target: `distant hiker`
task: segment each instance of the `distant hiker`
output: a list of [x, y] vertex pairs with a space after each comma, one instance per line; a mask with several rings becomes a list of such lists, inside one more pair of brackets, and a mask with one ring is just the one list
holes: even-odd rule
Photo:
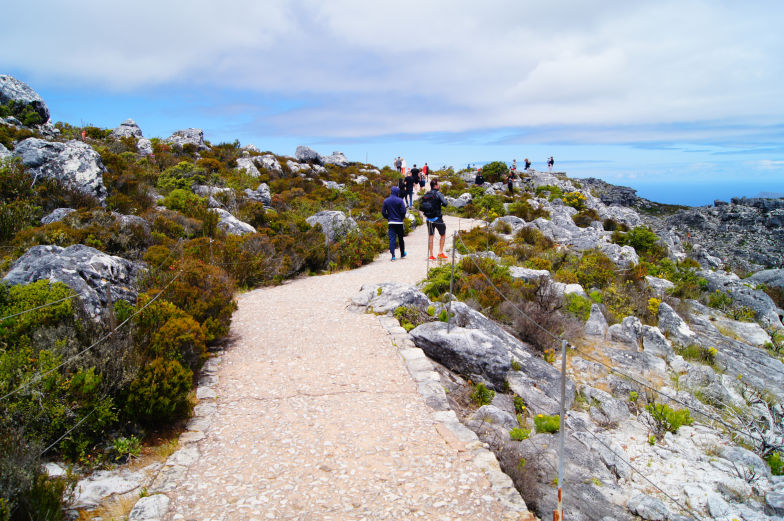
[[411, 170], [411, 175], [414, 181], [414, 186], [419, 185], [420, 179], [420, 174], [421, 172], [419, 168], [418, 169], [416, 164], [414, 164], [412, 169]]
[[511, 168], [512, 172], [516, 172], [517, 167], [516, 163], [516, 159], [513, 159], [512, 167]]
[[405, 176], [407, 168], [407, 164], [405, 158], [402, 158], [401, 156], [401, 171]]
[[86, 130], [82, 130], [81, 134], [82, 140], [82, 141], [86, 141]]
[[388, 227], [389, 247], [392, 262], [396, 260], [395, 251], [397, 242], [399, 246], [401, 254], [401, 258], [405, 258], [406, 254], [404, 242], [404, 220], [406, 216], [406, 203], [400, 198], [401, 193], [398, 187], [392, 186], [390, 196], [385, 199], [382, 206], [382, 216], [388, 220]]
[[506, 181], [508, 188], [509, 195], [514, 193], [513, 182], [515, 178], [514, 172], [510, 170], [510, 171], [507, 172]]
[[554, 165], [554, 161], [553, 156], [550, 156], [550, 157], [547, 162], [547, 163], [550, 173], [552, 173], [552, 169]]
[[527, 158], [525, 158], [524, 163], [524, 170], [526, 170], [526, 171], [530, 169], [531, 163], [529, 159]]
[[479, 186], [483, 185], [485, 181], [482, 175], [481, 169], [480, 168], [477, 172], [475, 179], [475, 185]]
[[444, 249], [446, 237], [446, 227], [443, 220], [441, 208], [449, 204], [443, 194], [439, 190], [439, 180], [435, 179], [430, 181], [431, 190], [424, 195], [421, 199], [420, 208], [425, 216], [428, 228], [429, 237], [428, 240], [428, 254], [430, 260], [437, 260], [433, 255], [433, 243], [435, 230], [438, 230], [440, 235], [439, 252], [438, 259], [448, 259], [444, 253]]
[[395, 167], [398, 172], [401, 172], [402, 162], [400, 156], [398, 156], [395, 160], [394, 165]]
[[405, 188], [404, 177], [403, 179], [402, 177], [398, 179], [398, 185], [397, 185], [400, 192], [399, 192], [402, 196], [405, 192]]
[[411, 172], [406, 174], [404, 181], [405, 190], [404, 194], [404, 198], [409, 208], [413, 207], [413, 193], [414, 181]]
[[429, 167], [427, 163], [425, 163], [422, 169], [419, 185], [420, 185], [420, 193], [424, 188], [429, 179]]

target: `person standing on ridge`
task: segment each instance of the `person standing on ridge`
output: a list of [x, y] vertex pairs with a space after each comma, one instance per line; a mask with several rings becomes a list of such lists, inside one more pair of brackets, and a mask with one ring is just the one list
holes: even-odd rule
[[517, 159], [513, 159], [513, 161], [511, 169], [512, 172], [516, 172], [517, 167], [516, 160]]
[[530, 169], [531, 165], [531, 163], [529, 159], [527, 158], [525, 158], [524, 163], [524, 168], [527, 172]]
[[515, 172], [511, 170], [507, 172], [506, 181], [508, 187], [508, 191], [510, 195], [514, 194], [513, 182], [515, 177], [514, 173]]
[[397, 242], [399, 246], [401, 254], [401, 258], [405, 258], [406, 254], [404, 242], [404, 220], [406, 216], [406, 205], [400, 196], [400, 189], [396, 186], [392, 186], [390, 195], [384, 201], [382, 207], [382, 216], [388, 220], [388, 227], [389, 247], [392, 262], [396, 260], [395, 251]]
[[548, 168], [549, 168], [549, 172], [552, 173], [552, 170], [554, 165], [554, 161], [553, 156], [550, 156], [547, 162]]
[[411, 172], [408, 172], [405, 176], [404, 181], [405, 191], [403, 195], [406, 203], [410, 209], [413, 205], [413, 191], [414, 181]]
[[428, 240], [428, 253], [430, 261], [437, 259], [433, 254], [433, 243], [435, 230], [439, 230], [440, 238], [438, 260], [448, 258], [444, 253], [444, 249], [446, 237], [446, 229], [441, 210], [442, 206], [448, 206], [448, 202], [444, 196], [439, 190], [439, 180], [435, 179], [430, 181], [431, 190], [424, 195], [421, 199], [420, 208], [425, 216], [428, 228], [429, 237]]
[[419, 168], [418, 169], [416, 164], [414, 164], [412, 169], [411, 170], [411, 174], [414, 184], [413, 189], [417, 191], [420, 184], [421, 176], [421, 172]]
[[401, 168], [402, 164], [400, 156], [398, 156], [395, 160], [394, 165], [397, 171], [400, 172], [401, 172]]

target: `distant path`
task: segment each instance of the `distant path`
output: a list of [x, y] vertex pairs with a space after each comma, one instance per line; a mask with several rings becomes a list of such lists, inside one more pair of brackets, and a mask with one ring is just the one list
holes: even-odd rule
[[[442, 437], [402, 360], [376, 316], [345, 311], [346, 306], [363, 284], [394, 281], [413, 284], [425, 278], [427, 230], [422, 225], [406, 239], [409, 258], [392, 262], [388, 252], [369, 265], [350, 271], [299, 279], [277, 287], [263, 288], [240, 295], [232, 326], [233, 341], [217, 370], [216, 409], [197, 444], [200, 455], [167, 493], [171, 500], [166, 520], [374, 520], [379, 519], [496, 520], [504, 515], [484, 473], [475, 466], [469, 453], [459, 451]], [[448, 248], [459, 220], [447, 218]]]

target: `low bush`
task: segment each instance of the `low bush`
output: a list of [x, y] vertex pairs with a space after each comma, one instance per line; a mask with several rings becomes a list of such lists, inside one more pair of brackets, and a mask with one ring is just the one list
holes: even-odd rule
[[781, 452], [774, 452], [765, 458], [770, 467], [772, 475], [779, 476], [784, 475], [784, 459]]
[[[575, 191], [573, 192], [569, 192], [563, 195], [562, 199], [565, 205], [570, 206], [576, 209], [580, 212], [583, 213], [585, 209], [586, 200], [586, 196], [579, 192]], [[598, 220], [598, 216], [593, 220]], [[595, 209], [592, 213], [595, 214]]]
[[573, 222], [579, 227], [584, 228], [588, 227], [594, 222], [599, 220], [600, 218], [596, 210], [588, 208], [580, 211], [572, 217]]
[[475, 386], [473, 391], [470, 395], [472, 402], [477, 406], [489, 405], [492, 401], [495, 396], [495, 391], [487, 388], [484, 383], [480, 383]]
[[560, 430], [560, 415], [547, 415], [539, 414], [534, 417], [534, 424], [538, 433], [554, 433]]
[[193, 377], [193, 372], [182, 366], [178, 361], [157, 358], [148, 364], [142, 367], [137, 377], [130, 385], [125, 405], [126, 411], [130, 418], [150, 426], [163, 425], [176, 419], [184, 417], [189, 413], [188, 394], [191, 388]]
[[650, 416], [652, 422], [651, 426], [657, 439], [661, 440], [666, 432], [675, 434], [682, 425], [691, 425], [693, 420], [688, 409], [673, 409], [669, 406], [665, 404], [653, 402], [645, 406]]
[[511, 439], [515, 441], [522, 441], [530, 437], [530, 429], [524, 428], [512, 428], [509, 433]]

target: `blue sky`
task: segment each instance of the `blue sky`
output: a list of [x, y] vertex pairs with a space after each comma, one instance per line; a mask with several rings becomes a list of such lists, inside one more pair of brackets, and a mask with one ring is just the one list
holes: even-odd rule
[[0, 38], [0, 72], [18, 77], [42, 95], [56, 121], [114, 127], [127, 118], [135, 119], [147, 137], [165, 137], [180, 128], [199, 127], [211, 142], [239, 140], [279, 154], [293, 155], [296, 145], [304, 144], [326, 154], [339, 149], [351, 159], [385, 165], [401, 154], [412, 164], [450, 165], [530, 158], [539, 169], [552, 154], [557, 168], [574, 177], [593, 176], [637, 188], [640, 195], [664, 202], [700, 205], [737, 195], [784, 191], [784, 62], [781, 58], [784, 3], [772, 1], [576, 1], [525, 2], [489, 0], [481, 3], [464, 1], [252, 0], [151, 2], [147, 0], [121, 3], [77, 0], [72, 2], [39, 1], [32, 5], [15, 1], [3, 7], [5, 23]]

